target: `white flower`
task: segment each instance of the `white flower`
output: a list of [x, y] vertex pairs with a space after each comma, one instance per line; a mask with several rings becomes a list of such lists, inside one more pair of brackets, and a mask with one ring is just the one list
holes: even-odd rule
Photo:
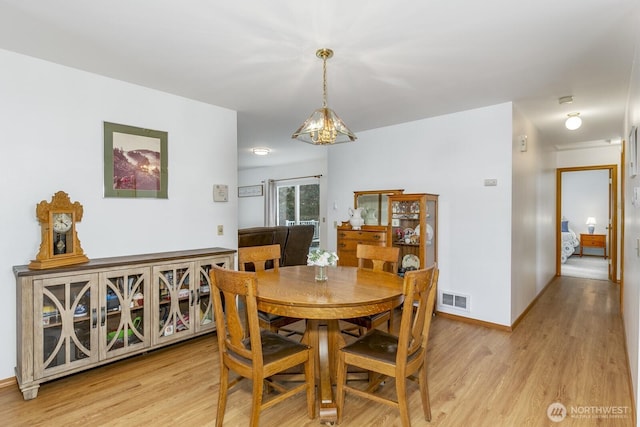
[[307, 259], [307, 265], [314, 266], [325, 266], [336, 265], [338, 258], [337, 254], [334, 252], [330, 252], [326, 250], [322, 249], [318, 249], [309, 253]]

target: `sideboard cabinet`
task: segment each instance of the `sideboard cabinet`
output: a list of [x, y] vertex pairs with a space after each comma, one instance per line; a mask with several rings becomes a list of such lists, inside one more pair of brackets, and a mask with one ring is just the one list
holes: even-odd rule
[[30, 270], [26, 265], [13, 267], [17, 289], [17, 357], [16, 376], [25, 400], [36, 398], [41, 383], [104, 364], [215, 330], [209, 273], [213, 265], [233, 269], [235, 250], [219, 248], [193, 250], [97, 259], [73, 267]]
[[337, 236], [337, 245], [338, 265], [345, 266], [357, 266], [358, 262], [356, 254], [357, 244], [363, 244], [381, 246], [387, 246], [387, 227], [379, 226], [364, 226], [359, 230], [353, 230], [350, 225], [347, 223], [338, 227]]

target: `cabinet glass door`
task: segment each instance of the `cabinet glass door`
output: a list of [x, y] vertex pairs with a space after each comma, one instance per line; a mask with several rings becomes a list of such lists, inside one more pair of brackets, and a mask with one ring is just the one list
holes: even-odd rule
[[102, 357], [113, 357], [146, 346], [149, 340], [148, 327], [149, 321], [145, 307], [150, 307], [150, 298], [148, 294], [148, 269], [126, 270], [119, 272], [104, 273], [102, 277], [100, 316], [100, 324], [103, 332], [101, 338], [103, 350]]
[[380, 190], [358, 191], [354, 191], [354, 207], [362, 209], [362, 216], [364, 220], [364, 225], [371, 226], [388, 226], [388, 199], [390, 195], [403, 194], [402, 188], [397, 190]]
[[192, 263], [181, 264], [154, 268], [154, 278], [156, 285], [158, 302], [156, 306], [158, 310], [158, 319], [154, 338], [155, 342], [173, 341], [186, 333], [192, 333], [194, 329], [193, 322], [193, 305], [195, 301], [194, 294], [191, 288]]
[[80, 366], [89, 364], [98, 360], [97, 343], [97, 310], [94, 300], [97, 287], [97, 275], [87, 275], [34, 281], [34, 289], [37, 309], [36, 314], [41, 316], [41, 321], [35, 323], [35, 345], [34, 356], [35, 368], [34, 377], [40, 378]]
[[392, 226], [388, 228], [387, 243], [400, 248], [399, 264], [401, 273], [407, 270], [425, 268], [437, 261], [437, 208], [438, 196], [433, 194], [420, 193], [414, 194], [390, 195], [389, 200], [389, 215]]
[[197, 271], [199, 271], [199, 279], [197, 292], [196, 313], [197, 318], [196, 331], [197, 332], [209, 329], [214, 330], [216, 329], [213, 311], [213, 301], [211, 295], [211, 289], [213, 289], [210, 278], [210, 272], [213, 265], [225, 268], [231, 268], [228, 264], [228, 258], [217, 259], [198, 263]]
[[213, 313], [213, 307], [211, 293], [212, 286], [209, 274], [212, 267], [212, 263], [201, 263], [198, 268], [199, 274], [199, 279], [197, 293], [197, 302], [196, 306], [197, 324], [196, 330], [199, 331], [207, 329], [215, 329], [215, 321]]
[[437, 222], [438, 202], [438, 196], [428, 194], [426, 202], [426, 228], [425, 232], [426, 256], [426, 262], [425, 266], [430, 266], [438, 260], [437, 252], [438, 228]]

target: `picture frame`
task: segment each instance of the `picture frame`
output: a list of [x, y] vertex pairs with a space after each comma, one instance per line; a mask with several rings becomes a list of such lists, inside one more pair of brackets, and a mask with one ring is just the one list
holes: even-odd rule
[[149, 198], [168, 199], [168, 132], [155, 130], [108, 122], [104, 122], [104, 197], [131, 198]]
[[263, 196], [263, 184], [258, 184], [260, 185], [242, 186], [238, 187], [238, 197], [250, 197]]
[[633, 177], [637, 176], [638, 170], [638, 155], [637, 128], [636, 126], [632, 126], [629, 136], [629, 154], [628, 158], [629, 172], [629, 176]]

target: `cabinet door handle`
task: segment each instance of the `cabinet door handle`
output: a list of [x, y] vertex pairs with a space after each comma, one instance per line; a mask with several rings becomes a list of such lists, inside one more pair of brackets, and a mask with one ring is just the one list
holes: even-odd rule
[[91, 317], [92, 321], [92, 328], [96, 328], [97, 326], [97, 310], [96, 308], [92, 308], [92, 313]]
[[200, 289], [197, 289], [196, 293], [197, 297], [197, 304], [199, 304], [201, 300], [201, 296]]
[[195, 302], [194, 292], [192, 289], [190, 292], [190, 298], [191, 300], [190, 305], [193, 306]]
[[107, 307], [103, 306], [101, 308], [101, 326], [104, 326], [106, 321], [106, 308]]

